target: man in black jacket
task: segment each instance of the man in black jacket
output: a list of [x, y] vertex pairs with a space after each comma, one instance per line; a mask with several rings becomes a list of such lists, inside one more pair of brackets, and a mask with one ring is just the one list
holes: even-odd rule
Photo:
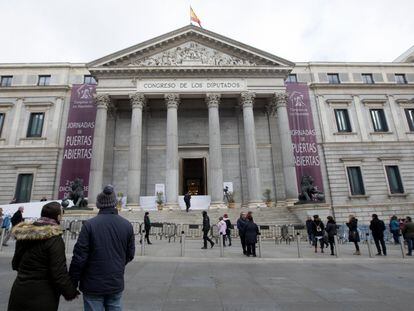
[[149, 236], [151, 228], [151, 222], [149, 216], [149, 212], [145, 212], [144, 219], [145, 237], [147, 244], [151, 245], [152, 244], [149, 239]]
[[203, 235], [204, 247], [203, 245], [202, 249], [207, 249], [207, 241], [210, 242], [211, 248], [216, 244], [208, 237], [208, 234], [211, 228], [210, 224], [210, 221], [206, 211], [204, 211], [202, 212], [203, 218], [203, 228], [202, 226]]
[[246, 245], [245, 238], [245, 227], [248, 221], [247, 221], [245, 212], [240, 213], [240, 217], [237, 221], [237, 227], [239, 234], [240, 239], [242, 246], [243, 254], [246, 255], [247, 255]]
[[134, 235], [133, 228], [130, 222], [118, 215], [116, 207], [117, 201], [112, 185], [108, 185], [104, 189], [97, 197], [96, 206], [100, 210], [97, 216], [84, 222], [78, 240], [75, 245], [69, 272], [75, 285], [81, 284], [79, 287], [83, 294], [85, 310], [103, 310], [110, 306], [121, 311], [121, 299], [124, 288], [124, 275], [125, 265], [134, 258], [135, 248]]
[[[372, 214], [372, 218], [370, 226], [370, 230], [372, 231], [372, 235], [377, 249], [377, 256], [381, 256], [383, 254], [385, 257], [387, 254], [387, 252], [384, 239], [384, 232], [386, 229], [384, 222], [378, 218], [377, 214]], [[382, 246], [382, 251], [381, 253], [381, 248]], [[381, 247], [380, 246], [381, 243]]]

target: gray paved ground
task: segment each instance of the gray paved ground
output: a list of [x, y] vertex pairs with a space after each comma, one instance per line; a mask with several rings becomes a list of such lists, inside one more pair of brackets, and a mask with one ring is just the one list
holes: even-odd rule
[[[390, 246], [390, 255], [386, 258], [367, 258], [366, 245], [362, 246], [363, 256], [353, 257], [351, 245], [341, 247], [341, 258], [332, 257], [327, 254], [315, 254], [306, 243], [301, 244], [303, 259], [297, 259], [296, 245], [276, 245], [271, 242], [263, 242], [263, 258], [247, 258], [240, 254], [238, 245], [226, 249], [225, 258], [219, 258], [219, 249], [200, 250], [200, 241], [187, 241], [185, 258], [179, 258], [179, 243], [168, 243], [164, 241], [154, 241], [154, 245], [147, 247], [147, 257], [137, 256], [133, 263], [129, 264], [126, 271], [126, 288], [123, 299], [125, 310], [206, 310], [210, 311], [229, 310], [373, 310], [409, 310], [414, 290], [414, 260], [410, 258], [403, 260], [398, 247]], [[13, 245], [0, 253], [0, 310], [6, 309], [10, 289], [16, 273], [10, 270], [10, 263]], [[68, 303], [62, 300], [60, 310], [82, 310], [82, 300]]]

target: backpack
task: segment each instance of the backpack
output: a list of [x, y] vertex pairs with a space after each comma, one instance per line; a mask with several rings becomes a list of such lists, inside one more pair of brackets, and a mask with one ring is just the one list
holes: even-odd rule
[[11, 220], [10, 216], [5, 216], [2, 223], [2, 227], [1, 228], [5, 229], [9, 229], [10, 227], [11, 222], [10, 218]]

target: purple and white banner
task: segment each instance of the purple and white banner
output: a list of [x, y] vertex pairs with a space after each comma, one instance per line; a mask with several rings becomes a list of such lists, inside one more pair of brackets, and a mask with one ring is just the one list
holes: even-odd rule
[[291, 136], [295, 161], [298, 189], [301, 190], [301, 181], [303, 176], [311, 176], [314, 181], [313, 185], [321, 192], [324, 192], [322, 176], [320, 164], [321, 164], [316, 137], [316, 132], [314, 126], [308, 87], [306, 83], [286, 83], [286, 88], [288, 95], [287, 111], [288, 113]]
[[71, 183], [77, 178], [83, 179], [84, 193], [86, 198], [88, 194], [89, 177], [92, 152], [93, 137], [95, 124], [96, 112], [96, 104], [93, 96], [96, 90], [96, 85], [86, 84], [73, 85], [71, 95], [68, 119], [65, 141], [58, 197], [60, 200], [69, 194]]

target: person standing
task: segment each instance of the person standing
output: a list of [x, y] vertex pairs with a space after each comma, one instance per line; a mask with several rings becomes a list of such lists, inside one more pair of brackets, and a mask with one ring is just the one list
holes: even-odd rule
[[191, 206], [191, 196], [189, 190], [184, 196], [184, 201], [186, 205], [186, 212], [188, 212]]
[[394, 242], [396, 245], [400, 243], [399, 241], [400, 225], [398, 219], [396, 215], [393, 215], [390, 220], [389, 227], [391, 232], [393, 236]]
[[335, 221], [333, 217], [332, 216], [328, 216], [327, 218], [328, 220], [326, 225], [326, 229], [325, 229], [328, 235], [328, 240], [330, 247], [332, 257], [334, 255], [335, 255], [334, 251], [335, 239], [336, 238], [334, 238], [337, 233], [337, 226]]
[[313, 231], [314, 241], [315, 253], [317, 253], [317, 246], [319, 240], [321, 251], [321, 253], [324, 253], [324, 243], [325, 245], [324, 237], [324, 233], [325, 227], [322, 221], [317, 214], [313, 216], [314, 218], [312, 228], [313, 228], [312, 233]]
[[210, 225], [210, 220], [208, 216], [206, 211], [202, 211], [203, 221], [202, 229], [203, 233], [203, 239], [204, 247], [203, 245], [202, 249], [207, 249], [207, 241], [210, 243], [211, 247], [212, 248], [215, 244], [208, 236], [211, 226]]
[[228, 246], [231, 246], [232, 244], [231, 231], [232, 225], [230, 219], [228, 218], [228, 214], [224, 214], [223, 217], [223, 219], [226, 223], [226, 238], [227, 238], [229, 243]]
[[37, 310], [54, 311], [58, 310], [59, 300], [61, 294], [67, 300], [71, 300], [77, 297], [79, 293], [72, 282], [67, 270], [64, 242], [62, 238], [62, 230], [59, 224], [62, 214], [61, 205], [57, 202], [50, 202], [43, 206], [41, 212], [41, 217], [33, 223], [20, 223], [14, 227], [13, 232], [17, 242], [14, 255], [12, 261], [12, 268], [17, 271], [17, 276], [13, 284], [10, 295], [8, 306], [8, 311], [27, 310]]
[[249, 257], [250, 256], [256, 257], [256, 249], [257, 237], [260, 233], [257, 225], [254, 223], [253, 218], [251, 214], [247, 214], [247, 222], [244, 229], [245, 240], [246, 242], [247, 254], [245, 254]]
[[150, 232], [151, 228], [151, 220], [150, 222], [149, 212], [145, 212], [144, 219], [144, 220], [145, 238], [147, 242], [147, 244], [151, 245], [152, 244], [149, 239]]
[[226, 245], [226, 233], [227, 227], [226, 223], [223, 218], [223, 217], [220, 216], [219, 219], [219, 223], [218, 221], [217, 225], [219, 232], [221, 240], [222, 238], [223, 243], [223, 247], [227, 246]]
[[239, 214], [241, 215], [237, 221], [237, 226], [238, 232], [240, 239], [242, 247], [243, 253], [245, 255], [247, 255], [245, 239], [245, 227], [247, 223], [246, 214], [247, 213], [243, 212]]
[[349, 230], [349, 233], [348, 238], [349, 242], [353, 242], [355, 246], [356, 252], [355, 250], [354, 255], [361, 255], [359, 246], [360, 238], [358, 230], [358, 220], [353, 214], [349, 215], [348, 223], [346, 223], [347, 226]]
[[23, 215], [24, 209], [23, 205], [22, 207], [21, 205], [16, 212], [13, 215], [10, 220], [12, 225], [12, 230], [8, 230], [3, 242], [3, 246], [8, 246], [8, 244], [7, 243], [10, 238], [13, 231], [13, 228], [19, 224], [20, 223], [24, 221]]
[[414, 247], [414, 224], [411, 217], [407, 216], [406, 219], [405, 224], [402, 231], [404, 237], [407, 242], [408, 252], [406, 255], [408, 256], [412, 256], [412, 252]]
[[135, 247], [133, 227], [129, 221], [118, 215], [118, 211], [116, 208], [117, 200], [115, 195], [113, 186], [107, 185], [97, 197], [96, 201], [96, 205], [99, 210], [98, 215], [84, 222], [80, 234], [73, 251], [73, 255], [69, 271], [73, 282], [76, 286], [78, 285], [83, 294], [84, 306], [84, 311], [103, 310], [122, 310], [122, 305], [121, 300], [124, 287], [124, 273], [126, 264], [133, 260], [135, 252]]
[[377, 256], [381, 256], [382, 255], [386, 256], [387, 252], [385, 243], [384, 238], [384, 232], [386, 229], [386, 227], [383, 221], [379, 219], [377, 214], [372, 214], [372, 219], [369, 227], [372, 233], [373, 238], [377, 249]]
[[313, 222], [311, 217], [309, 215], [305, 223], [307, 231], [309, 244], [312, 245], [314, 244], [313, 227]]

